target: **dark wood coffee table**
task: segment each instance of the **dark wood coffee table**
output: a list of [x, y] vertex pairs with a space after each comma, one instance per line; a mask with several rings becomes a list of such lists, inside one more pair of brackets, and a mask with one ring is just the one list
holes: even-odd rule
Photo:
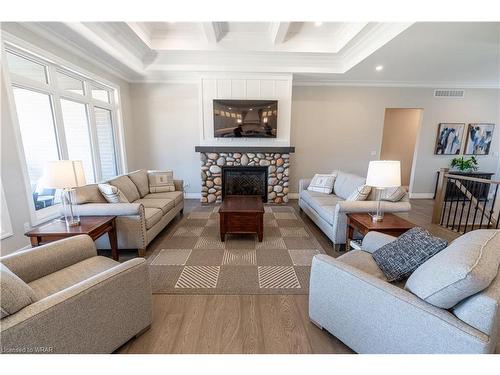
[[94, 241], [103, 235], [107, 233], [109, 238], [112, 256], [113, 260], [119, 260], [115, 220], [117, 216], [80, 216], [81, 225], [72, 227], [67, 227], [64, 220], [55, 220], [45, 224], [40, 225], [25, 233], [29, 238], [33, 247], [46, 243], [82, 234], [88, 234]]
[[259, 242], [262, 242], [263, 236], [263, 220], [264, 208], [261, 196], [244, 196], [238, 195], [236, 196], [226, 196], [219, 210], [220, 222], [220, 233], [221, 241], [225, 242], [225, 235], [228, 233], [257, 233]]
[[392, 213], [384, 213], [383, 221], [379, 222], [373, 222], [371, 216], [366, 213], [347, 213], [346, 251], [350, 249], [350, 243], [353, 238], [353, 235], [355, 230], [364, 236], [371, 231], [375, 231], [394, 236], [398, 236], [410, 229], [416, 226], [416, 225]]

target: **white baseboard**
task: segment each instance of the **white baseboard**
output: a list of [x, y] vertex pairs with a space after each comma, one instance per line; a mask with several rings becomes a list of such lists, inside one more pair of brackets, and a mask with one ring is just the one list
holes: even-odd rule
[[433, 199], [434, 195], [434, 193], [409, 193], [410, 200], [411, 199]]

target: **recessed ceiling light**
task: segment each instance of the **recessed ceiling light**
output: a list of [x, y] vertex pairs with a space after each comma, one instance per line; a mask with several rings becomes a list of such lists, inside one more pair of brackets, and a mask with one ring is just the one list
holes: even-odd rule
[[314, 24], [317, 28], [318, 27], [322, 26], [323, 22], [314, 22]]
[[384, 67], [381, 65], [379, 65], [375, 67], [375, 70], [378, 71], [382, 71]]
[[232, 107], [227, 108], [230, 110], [232, 110]]

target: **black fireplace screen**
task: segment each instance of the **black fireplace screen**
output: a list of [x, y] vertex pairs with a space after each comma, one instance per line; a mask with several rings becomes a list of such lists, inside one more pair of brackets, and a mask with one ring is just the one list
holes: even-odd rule
[[227, 166], [222, 168], [222, 196], [223, 200], [226, 195], [258, 195], [262, 196], [263, 202], [267, 202], [267, 197], [268, 167], [255, 167]]

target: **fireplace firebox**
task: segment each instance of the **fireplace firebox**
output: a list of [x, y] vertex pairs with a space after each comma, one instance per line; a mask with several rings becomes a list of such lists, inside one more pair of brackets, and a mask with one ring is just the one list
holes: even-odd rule
[[267, 203], [268, 197], [268, 167], [248, 166], [224, 166], [222, 169], [222, 200], [225, 196], [232, 195], [257, 195], [261, 196], [264, 203]]

